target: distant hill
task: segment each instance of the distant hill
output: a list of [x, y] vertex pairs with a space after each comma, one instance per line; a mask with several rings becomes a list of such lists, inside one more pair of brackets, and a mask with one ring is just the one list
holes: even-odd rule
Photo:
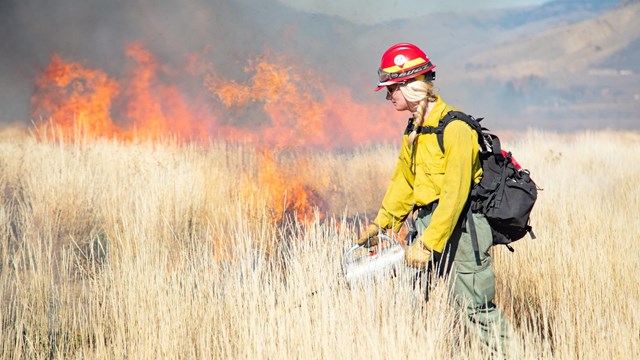
[[[409, 20], [396, 21], [370, 26], [341, 26], [341, 38], [333, 39], [329, 36], [317, 40], [318, 47], [325, 43], [340, 44], [349, 38], [349, 57], [358, 58], [350, 61], [340, 57], [341, 62], [335, 63], [329, 57], [323, 66], [336, 67], [330, 73], [338, 73], [344, 62], [357, 63], [362, 71], [345, 74], [340, 79], [357, 89], [371, 84], [374, 79], [372, 73], [379, 64], [380, 54], [389, 46], [396, 42], [405, 41], [416, 43], [425, 49], [437, 67], [439, 89], [454, 96], [450, 99], [468, 108], [492, 113], [505, 112], [504, 117], [532, 102], [543, 101], [512, 92], [513, 87], [519, 89], [531, 87], [522, 78], [534, 75], [540, 77], [533, 80], [533, 84], [547, 86], [549, 60], [554, 59], [556, 68], [565, 69], [568, 63], [577, 61], [565, 54], [565, 45], [553, 40], [565, 38], [570, 47], [576, 46], [576, 41], [566, 36], [574, 31], [581, 35], [592, 26], [591, 21], [606, 23], [617, 17], [625, 19], [624, 28], [620, 25], [625, 38], [632, 39], [636, 32], [631, 22], [636, 10], [623, 8], [617, 0], [557, 0], [538, 6], [534, 6], [475, 12], [448, 12], [432, 14]], [[616, 63], [631, 62], [626, 48], [621, 43], [619, 48], [603, 50], [600, 59], [614, 55], [615, 51], [620, 51]], [[532, 65], [541, 71], [531, 72], [531, 61], [538, 61], [544, 65]], [[589, 49], [585, 49], [580, 55], [590, 59]], [[362, 94], [363, 99], [373, 99], [373, 95]], [[503, 102], [509, 102], [508, 111], [504, 110]], [[519, 97], [518, 101], [513, 101], [513, 96]]]
[[518, 28], [525, 24], [540, 23], [550, 23], [555, 21], [558, 24], [580, 21], [590, 17], [595, 13], [600, 13], [612, 9], [620, 4], [620, 0], [557, 0], [550, 1], [539, 6], [517, 9], [508, 11], [508, 15], [499, 17], [499, 23], [506, 28]]
[[528, 76], [556, 76], [561, 73], [578, 73], [583, 74], [599, 70], [633, 70], [612, 68], [607, 60], [617, 56], [619, 66], [629, 66], [639, 70], [639, 64], [630, 62], [623, 63], [626, 54], [638, 52], [637, 48], [640, 40], [640, 28], [637, 20], [640, 15], [640, 3], [636, 2], [604, 13], [596, 18], [573, 24], [556, 27], [541, 33], [497, 46], [475, 55], [466, 62], [465, 67], [473, 70], [468, 73], [472, 76], [492, 76], [502, 78], [508, 78]]
[[[637, 60], [640, 56], [640, 27], [636, 24], [640, 14], [640, 1], [629, 1], [604, 12], [596, 17], [578, 22], [556, 26], [541, 32], [519, 37], [487, 48], [468, 58], [454, 74], [457, 85], [465, 82], [485, 91], [478, 106], [500, 117], [502, 126], [519, 127], [525, 124], [563, 130], [587, 128], [611, 128], [640, 129], [640, 65]], [[514, 116], [522, 123], [514, 123]]]

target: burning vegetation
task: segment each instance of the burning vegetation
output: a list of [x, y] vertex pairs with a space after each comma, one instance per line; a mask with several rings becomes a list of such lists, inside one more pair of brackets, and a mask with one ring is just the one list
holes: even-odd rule
[[294, 219], [302, 221], [314, 220], [315, 216], [315, 211], [319, 210], [318, 216], [323, 217], [323, 211], [327, 209], [327, 205], [317, 189], [304, 177], [296, 174], [307, 167], [307, 159], [301, 158], [288, 162], [289, 166], [283, 165], [275, 158], [273, 153], [266, 148], [262, 148], [257, 155], [259, 161], [257, 175], [257, 182], [247, 178], [242, 188], [252, 196], [264, 194], [271, 219], [280, 223]]
[[298, 220], [313, 218], [314, 208], [322, 212], [327, 208], [316, 181], [312, 182], [301, 176], [300, 168], [304, 166], [304, 159], [278, 161], [275, 154], [282, 150], [351, 148], [374, 139], [389, 140], [395, 138], [398, 126], [389, 120], [390, 111], [383, 102], [373, 105], [355, 102], [347, 88], [332, 85], [326, 77], [302, 66], [290, 57], [266, 52], [263, 56], [247, 61], [243, 80], [228, 79], [193, 54], [186, 57], [184, 70], [164, 64], [140, 43], [126, 45], [121, 77], [111, 76], [105, 71], [83, 63], [64, 59], [60, 54], [54, 54], [36, 82], [36, 88], [31, 100], [32, 116], [36, 120], [37, 132], [41, 139], [66, 139], [72, 141], [80, 135], [85, 139], [105, 138], [129, 141], [172, 139], [204, 142], [214, 139], [253, 144], [258, 161], [257, 181], [245, 181], [245, 191], [266, 201], [275, 221], [282, 221], [287, 216], [295, 215]]

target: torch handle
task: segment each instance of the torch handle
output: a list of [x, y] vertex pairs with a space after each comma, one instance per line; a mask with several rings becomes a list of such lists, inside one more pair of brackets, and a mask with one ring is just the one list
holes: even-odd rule
[[[345, 252], [344, 256], [343, 265], [347, 265], [351, 260], [353, 253], [361, 247], [365, 246], [363, 245], [355, 244], [357, 245], [354, 245]], [[398, 243], [395, 239], [387, 235], [383, 234], [379, 234], [378, 237], [379, 239], [378, 244], [383, 243], [381, 242], [386, 241], [394, 245]]]

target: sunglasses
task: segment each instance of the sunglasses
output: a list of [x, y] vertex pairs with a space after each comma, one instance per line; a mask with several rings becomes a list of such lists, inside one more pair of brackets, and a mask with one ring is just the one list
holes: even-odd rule
[[386, 86], [387, 91], [386, 96], [387, 98], [391, 98], [395, 92], [399, 89], [401, 84], [400, 83], [398, 84], [390, 85]]

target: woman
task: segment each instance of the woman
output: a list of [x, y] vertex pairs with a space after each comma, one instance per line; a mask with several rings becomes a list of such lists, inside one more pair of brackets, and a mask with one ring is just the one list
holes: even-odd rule
[[[435, 134], [421, 133], [425, 127], [437, 127], [439, 122], [447, 113], [456, 109], [444, 102], [434, 91], [435, 67], [423, 51], [413, 44], [401, 43], [389, 48], [382, 56], [377, 91], [387, 87], [386, 99], [390, 101], [397, 111], [410, 111], [413, 115], [406, 129], [398, 161], [381, 207], [373, 223], [361, 235], [357, 243], [370, 247], [377, 243], [377, 235], [388, 230], [398, 232], [405, 221], [410, 217], [415, 220], [417, 236], [414, 242], [405, 248], [405, 264], [420, 270], [437, 269], [437, 275], [447, 277], [455, 306], [466, 312], [471, 329], [477, 329], [482, 340], [493, 349], [503, 351], [510, 330], [500, 311], [494, 304], [495, 282], [491, 258], [488, 252], [493, 243], [490, 226], [483, 214], [473, 213], [473, 224], [477, 233], [479, 256], [473, 249], [471, 238], [467, 231], [470, 227], [466, 217], [469, 193], [473, 184], [479, 182], [482, 176], [477, 132], [463, 121], [453, 121], [445, 127], [443, 152]], [[496, 345], [494, 327], [499, 331], [500, 343]]]

